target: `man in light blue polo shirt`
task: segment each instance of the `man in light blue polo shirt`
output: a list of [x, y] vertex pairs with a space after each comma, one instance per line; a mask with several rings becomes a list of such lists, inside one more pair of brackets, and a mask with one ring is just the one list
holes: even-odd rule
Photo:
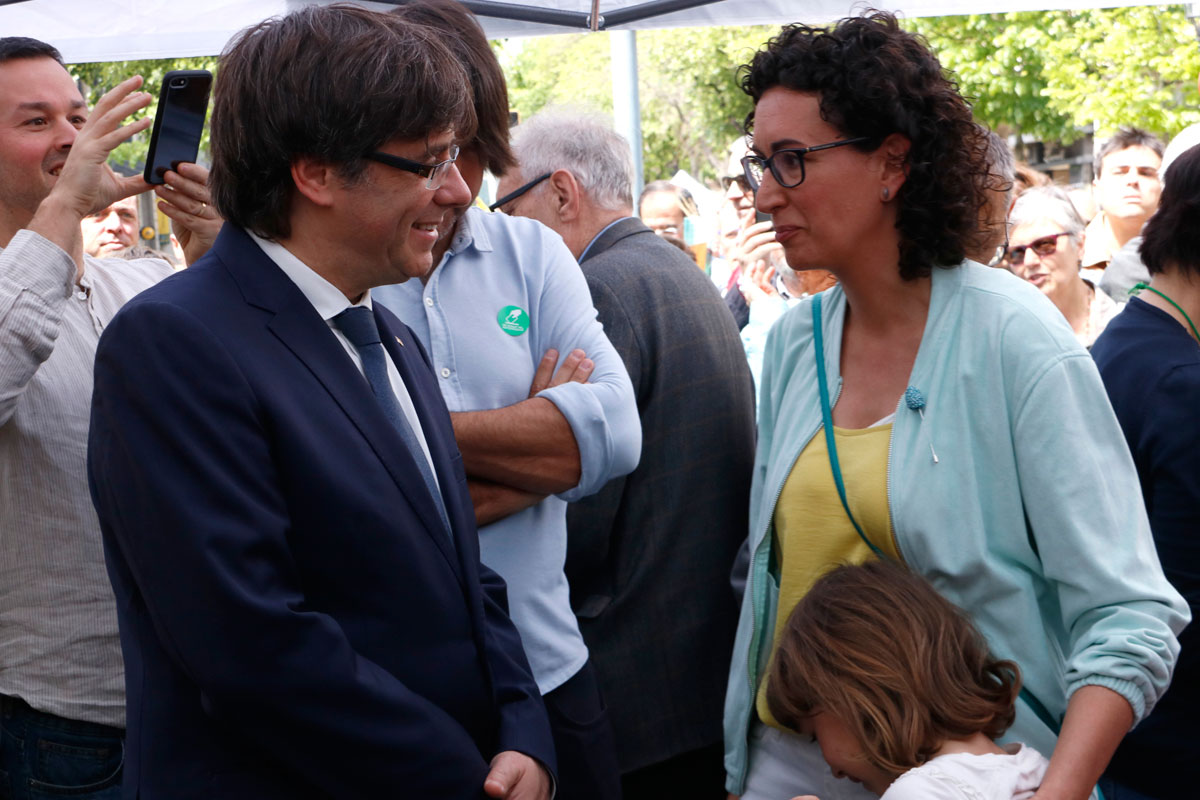
[[[597, 491], [609, 480], [634, 470], [641, 451], [641, 428], [631, 383], [622, 361], [605, 336], [581, 270], [559, 236], [537, 222], [463, 207], [441, 225], [443, 235], [434, 250], [434, 270], [422, 280], [373, 289], [372, 296], [408, 323], [427, 350], [453, 421], [479, 523], [482, 561], [507, 580], [510, 609], [550, 717], [559, 764], [559, 798], [619, 799], [620, 775], [612, 733], [570, 600], [565, 574], [567, 503]], [[463, 143], [457, 164], [474, 197], [480, 189], [484, 169], [500, 174], [516, 163], [508, 144], [508, 102], [502, 71], [471, 14], [453, 3], [418, 3], [402, 6], [395, 14], [448, 33], [445, 39], [471, 73], [479, 130], [474, 139]]]

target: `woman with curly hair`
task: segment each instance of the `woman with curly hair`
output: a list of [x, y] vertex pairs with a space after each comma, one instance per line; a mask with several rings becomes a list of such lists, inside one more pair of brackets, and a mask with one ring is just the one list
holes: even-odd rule
[[840, 283], [794, 307], [775, 325], [767, 341], [760, 394], [759, 437], [751, 501], [750, 564], [731, 668], [725, 713], [727, 789], [747, 800], [776, 800], [807, 792], [827, 800], [873, 796], [830, 773], [815, 745], [776, 722], [767, 704], [764, 680], [784, 619], [829, 565], [881, 557], [905, 563], [971, 616], [997, 657], [1017, 662], [1026, 680], [1010, 735], [1053, 757], [1038, 798], [1086, 799], [1125, 730], [1145, 715], [1166, 689], [1178, 649], [1176, 635], [1189, 618], [1187, 606], [1162, 576], [1127, 446], [1110, 410], [1096, 368], [1055, 307], [1036, 288], [1007, 273], [964, 260], [979, 244], [981, 211], [998, 180], [988, 174], [986, 133], [972, 121], [970, 109], [921, 39], [900, 29], [893, 15], [878, 13], [842, 20], [829, 29], [789, 25], [745, 66], [741, 85], [756, 103], [747, 121], [754, 147], [743, 161], [759, 210], [770, 213], [789, 264], [796, 269], [828, 269]]

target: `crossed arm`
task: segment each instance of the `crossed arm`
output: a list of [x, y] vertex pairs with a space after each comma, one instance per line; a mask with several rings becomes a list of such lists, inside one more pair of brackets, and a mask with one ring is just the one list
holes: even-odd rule
[[568, 354], [556, 371], [558, 351], [550, 348], [542, 357], [531, 385], [528, 399], [499, 409], [451, 414], [456, 439], [464, 460], [478, 525], [483, 526], [536, 504], [550, 494], [565, 491], [578, 484], [581, 474], [580, 450], [567, 418], [552, 402], [537, 395], [545, 389], [571, 382], [586, 383], [596, 366], [579, 348]]

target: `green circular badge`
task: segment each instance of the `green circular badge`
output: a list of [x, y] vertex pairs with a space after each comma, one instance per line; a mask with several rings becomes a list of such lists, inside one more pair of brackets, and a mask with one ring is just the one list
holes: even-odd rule
[[530, 322], [529, 315], [518, 306], [510, 305], [501, 309], [497, 316], [497, 321], [501, 330], [511, 336], [519, 336], [528, 330]]

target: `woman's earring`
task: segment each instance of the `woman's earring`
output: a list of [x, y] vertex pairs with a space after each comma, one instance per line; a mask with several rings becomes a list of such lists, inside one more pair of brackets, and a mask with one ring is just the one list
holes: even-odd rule
[[884, 187], [881, 193], [881, 197], [884, 202], [888, 201], [890, 197], [890, 190], [888, 187]]

